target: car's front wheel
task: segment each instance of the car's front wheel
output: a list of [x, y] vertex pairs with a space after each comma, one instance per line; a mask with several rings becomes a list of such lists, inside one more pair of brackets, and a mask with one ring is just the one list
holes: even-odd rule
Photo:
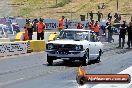
[[89, 50], [87, 49], [83, 58], [83, 63], [82, 61], [83, 65], [86, 65], [90, 63], [89, 54]]
[[53, 65], [53, 61], [52, 56], [48, 56], [47, 54], [47, 61], [49, 65]]

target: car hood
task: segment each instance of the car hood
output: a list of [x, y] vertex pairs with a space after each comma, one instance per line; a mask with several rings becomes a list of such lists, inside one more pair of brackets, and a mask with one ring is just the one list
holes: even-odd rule
[[[86, 43], [86, 40], [79, 41], [71, 40], [70, 40], [56, 40], [52, 41], [48, 42], [48, 43], [61, 44], [70, 44], [83, 45], [85, 41]], [[88, 42], [88, 41], [87, 40], [87, 42]]]

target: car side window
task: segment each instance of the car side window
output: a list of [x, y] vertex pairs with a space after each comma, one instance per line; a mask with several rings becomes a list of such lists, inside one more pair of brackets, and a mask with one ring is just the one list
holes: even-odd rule
[[88, 41], [89, 39], [88, 34], [85, 39]]
[[71, 33], [66, 33], [66, 38], [69, 39], [73, 39], [73, 34]]
[[90, 33], [90, 41], [92, 42], [96, 42], [96, 34], [94, 33]]

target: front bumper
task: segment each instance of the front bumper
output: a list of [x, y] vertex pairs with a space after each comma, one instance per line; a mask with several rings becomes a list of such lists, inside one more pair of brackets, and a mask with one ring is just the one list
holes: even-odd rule
[[66, 58], [79, 57], [83, 57], [85, 53], [85, 51], [56, 51], [52, 50], [48, 50], [46, 51], [48, 56], [58, 57], [59, 58]]

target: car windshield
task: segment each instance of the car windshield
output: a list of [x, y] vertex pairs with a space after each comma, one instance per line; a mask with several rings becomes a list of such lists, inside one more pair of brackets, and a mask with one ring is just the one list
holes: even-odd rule
[[88, 36], [89, 32], [87, 31], [61, 31], [58, 37], [60, 39], [66, 39], [77, 40], [81, 41], [79, 40], [88, 40]]

